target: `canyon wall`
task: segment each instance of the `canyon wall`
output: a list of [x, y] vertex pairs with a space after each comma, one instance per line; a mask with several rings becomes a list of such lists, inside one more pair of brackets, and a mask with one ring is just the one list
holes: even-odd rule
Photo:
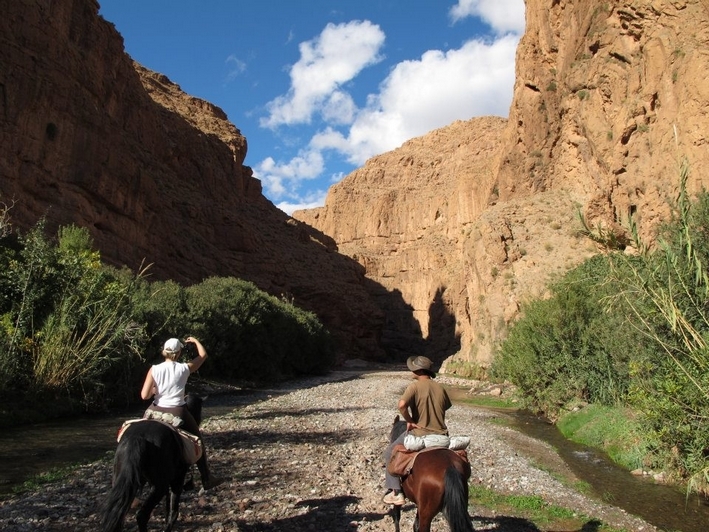
[[243, 163], [247, 148], [246, 140], [219, 107], [188, 95], [166, 77], [135, 64], [124, 51], [122, 39], [113, 26], [100, 17], [96, 0], [33, 1], [27, 0], [0, 0], [0, 202], [6, 204], [15, 230], [26, 231], [44, 217], [51, 232], [61, 225], [74, 224], [88, 228], [105, 262], [137, 270], [149, 264], [151, 278], [193, 283], [210, 276], [234, 276], [252, 281], [263, 290], [317, 313], [334, 335], [342, 358], [357, 357], [380, 359], [386, 355], [378, 343], [384, 316], [365, 286], [364, 268], [351, 258], [337, 253], [330, 239], [283, 213], [262, 196], [260, 183]]
[[547, 282], [601, 250], [583, 234], [579, 215], [591, 226], [623, 236], [630, 217], [650, 242], [658, 223], [668, 218], [679, 181], [679, 163], [689, 161], [691, 193], [706, 186], [709, 86], [709, 16], [703, 0], [643, 1], [527, 0], [527, 28], [517, 50], [516, 80], [509, 118], [483, 117], [451, 124], [376, 157], [331, 188], [325, 206], [288, 216], [269, 203], [245, 162], [247, 141], [218, 107], [184, 93], [174, 82], [131, 61], [115, 28], [99, 16], [96, 0], [0, 0], [0, 202], [8, 206], [15, 229], [25, 231], [44, 216], [49, 230], [72, 223], [88, 228], [105, 261], [137, 270], [146, 263], [153, 278], [193, 283], [213, 275], [242, 277], [317, 314], [335, 335], [341, 358], [402, 359], [411, 353], [424, 353], [454, 370], [458, 361], [486, 366], [525, 299], [544, 296]]
[[[374, 158], [330, 189], [324, 208], [295, 212], [294, 216], [332, 237], [341, 251], [359, 262], [376, 284], [401, 293], [394, 303], [381, 293], [378, 298], [388, 318], [382, 335], [402, 346], [416, 346], [454, 371], [457, 361], [488, 366], [497, 346], [526, 298], [543, 297], [548, 282], [601, 250], [582, 233], [581, 216], [590, 227], [598, 227], [624, 238], [631, 216], [643, 237], [650, 243], [659, 222], [668, 219], [678, 189], [681, 160], [690, 163], [689, 191], [696, 192], [709, 184], [704, 168], [709, 160], [709, 120], [709, 11], [702, 0], [649, 1], [526, 0], [526, 32], [518, 46], [513, 100], [508, 119], [485, 117], [457, 123], [412, 140], [393, 151]], [[395, 319], [401, 308], [401, 299], [413, 319]]]

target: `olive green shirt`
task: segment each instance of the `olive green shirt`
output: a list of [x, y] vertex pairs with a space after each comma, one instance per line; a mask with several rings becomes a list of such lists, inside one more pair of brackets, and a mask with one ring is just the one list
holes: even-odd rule
[[450, 408], [452, 404], [446, 391], [441, 385], [431, 379], [416, 380], [409, 385], [401, 396], [401, 400], [405, 402], [411, 413], [412, 420], [421, 428], [412, 429], [411, 433], [417, 436], [422, 436], [428, 434], [449, 434], [445, 421], [445, 411]]

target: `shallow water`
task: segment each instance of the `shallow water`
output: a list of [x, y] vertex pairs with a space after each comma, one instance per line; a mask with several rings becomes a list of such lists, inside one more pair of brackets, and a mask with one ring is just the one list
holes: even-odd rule
[[[143, 410], [141, 408], [111, 416], [95, 416], [26, 425], [0, 431], [0, 456], [3, 466], [0, 470], [0, 495], [6, 495], [25, 481], [58, 468], [94, 461], [115, 450], [117, 431], [125, 420], [142, 416]], [[204, 405], [204, 417], [215, 416], [231, 412], [236, 406], [245, 402], [244, 396], [232, 395], [211, 399], [212, 405]]]
[[[567, 440], [555, 426], [540, 418], [523, 411], [489, 408], [508, 420], [511, 428], [534, 438], [550, 444], [578, 478], [588, 483], [596, 497], [639, 517], [664, 531], [683, 532], [707, 532], [709, 528], [709, 501], [694, 495], [687, 497], [685, 491], [673, 487], [655, 483], [651, 478], [634, 476], [628, 471], [613, 463], [607, 455], [594, 449]], [[470, 398], [466, 394], [452, 393], [454, 402]]]

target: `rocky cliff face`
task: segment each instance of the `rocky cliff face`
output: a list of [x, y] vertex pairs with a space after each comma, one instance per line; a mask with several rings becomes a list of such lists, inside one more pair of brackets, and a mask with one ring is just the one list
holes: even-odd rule
[[517, 51], [517, 76], [509, 120], [480, 118], [458, 123], [408, 142], [395, 151], [374, 158], [330, 190], [324, 208], [294, 213], [295, 217], [333, 237], [340, 250], [364, 265], [368, 278], [400, 294], [405, 306], [413, 309], [413, 320], [395, 320], [400, 303], [381, 301], [388, 317], [384, 338], [408, 338], [412, 346], [420, 330], [425, 351], [434, 358], [488, 364], [499, 341], [526, 298], [543, 295], [547, 282], [600, 250], [580, 234], [579, 213], [592, 225], [620, 234], [631, 216], [644, 237], [651, 239], [658, 222], [667, 219], [679, 180], [679, 162], [685, 157], [691, 165], [690, 192], [709, 185], [709, 177], [702, 170], [709, 161], [707, 107], [709, 100], [709, 11], [702, 0], [651, 1], [526, 0], [527, 27]]
[[383, 315], [365, 289], [364, 269], [352, 259], [336, 253], [329, 239], [284, 214], [262, 196], [260, 184], [243, 164], [247, 142], [218, 107], [185, 94], [167, 78], [134, 64], [124, 51], [122, 38], [111, 25], [99, 17], [96, 0], [68, 0], [60, 2], [1, 0], [0, 42], [0, 201], [14, 205], [10, 213], [14, 225], [21, 230], [32, 226], [44, 215], [49, 229], [72, 223], [88, 227], [105, 260], [137, 269], [143, 264], [152, 264], [150, 271], [155, 278], [172, 278], [189, 284], [210, 276], [236, 276], [250, 280], [274, 295], [287, 294], [298, 305], [316, 312], [336, 336], [344, 356], [383, 357], [378, 341]]
[[0, 0], [0, 201], [14, 205], [10, 213], [16, 226], [24, 230], [46, 215], [50, 229], [72, 222], [89, 228], [106, 261], [135, 268], [150, 262], [154, 277], [194, 282], [211, 275], [232, 275], [248, 279], [273, 294], [294, 296], [296, 304], [315, 311], [336, 335], [344, 356], [385, 357], [381, 345], [398, 356], [422, 351], [437, 360], [487, 362], [525, 298], [543, 295], [547, 281], [600, 250], [579, 234], [578, 212], [592, 225], [620, 233], [631, 216], [644, 236], [651, 238], [657, 223], [667, 218], [677, 188], [679, 159], [686, 158], [691, 166], [690, 191], [709, 184], [702, 171], [709, 158], [707, 108], [709, 100], [709, 14], [703, 0], [527, 1], [527, 29], [517, 52], [517, 78], [509, 119], [487, 117], [454, 123], [375, 158], [331, 189], [325, 207], [288, 217], [267, 201], [244, 161], [247, 142], [219, 108], [183, 93], [175, 83], [130, 61], [114, 28], [99, 17], [96, 0], [36, 1]]

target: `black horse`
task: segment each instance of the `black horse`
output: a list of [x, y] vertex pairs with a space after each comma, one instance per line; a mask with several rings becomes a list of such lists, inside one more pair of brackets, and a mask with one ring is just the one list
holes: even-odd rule
[[[102, 532], [118, 532], [122, 530], [125, 517], [133, 501], [144, 485], [148, 483], [151, 488], [144, 502], [135, 514], [139, 532], [147, 532], [147, 524], [154, 509], [164, 496], [166, 499], [166, 532], [170, 532], [177, 519], [179, 503], [186, 474], [190, 466], [184, 459], [181, 438], [173, 429], [158, 421], [143, 421], [129, 425], [123, 434], [117, 448], [114, 461], [113, 484], [105, 503], [101, 526]], [[202, 398], [189, 394], [186, 398], [188, 408], [199, 425], [201, 419]]]
[[[417, 512], [414, 523], [414, 532], [429, 532], [433, 518], [442, 510], [452, 532], [475, 532], [467, 511], [469, 490], [467, 482], [471, 474], [470, 465], [454, 451], [447, 448], [434, 448], [423, 451], [418, 455], [411, 471], [407, 476], [401, 478], [401, 488], [408, 499], [415, 503]], [[407, 429], [407, 423], [396, 416], [390, 434], [390, 442], [394, 441]], [[401, 506], [395, 505], [393, 511], [395, 531], [399, 532], [400, 528]]]

